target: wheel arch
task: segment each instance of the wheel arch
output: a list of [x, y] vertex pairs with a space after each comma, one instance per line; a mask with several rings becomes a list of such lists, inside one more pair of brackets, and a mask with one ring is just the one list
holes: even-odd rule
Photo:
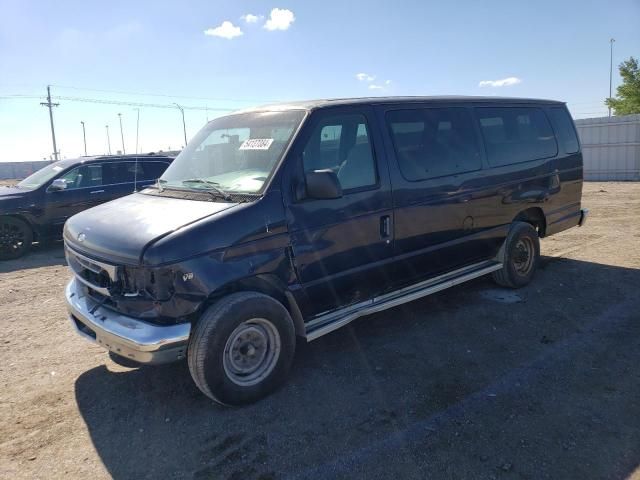
[[31, 230], [33, 236], [33, 240], [38, 240], [41, 233], [37, 225], [31, 221], [28, 217], [22, 214], [18, 213], [10, 213], [6, 214], [0, 215], [0, 218], [5, 217], [9, 217], [17, 219], [27, 224]]
[[542, 238], [546, 235], [546, 231], [547, 225], [546, 217], [543, 210], [539, 207], [531, 207], [521, 211], [517, 214], [513, 220], [513, 222], [524, 222], [528, 223], [534, 227], [537, 231], [540, 238]]
[[293, 321], [296, 335], [305, 337], [305, 329], [304, 320], [301, 312], [293, 295], [282, 281], [274, 274], [261, 274], [229, 282], [217, 289], [209, 295], [202, 309], [203, 310], [216, 302], [223, 297], [236, 292], [251, 291], [261, 293], [270, 297], [282, 304], [288, 311]]

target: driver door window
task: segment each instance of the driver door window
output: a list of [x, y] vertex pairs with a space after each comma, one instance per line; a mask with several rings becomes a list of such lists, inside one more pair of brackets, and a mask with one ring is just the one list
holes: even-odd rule
[[378, 182], [375, 160], [371, 145], [369, 132], [365, 117], [359, 114], [349, 114], [327, 118], [315, 128], [303, 151], [303, 165], [305, 173], [312, 171], [329, 169], [335, 172], [345, 193], [375, 186]]
[[100, 186], [103, 184], [102, 179], [102, 165], [84, 165], [71, 170], [61, 177], [61, 179], [65, 180], [66, 186], [65, 190], [70, 190], [82, 188], [87, 188]]

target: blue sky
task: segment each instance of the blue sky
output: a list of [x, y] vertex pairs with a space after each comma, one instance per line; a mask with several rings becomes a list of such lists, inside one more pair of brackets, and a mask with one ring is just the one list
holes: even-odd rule
[[[81, 120], [86, 123], [89, 154], [102, 154], [107, 150], [105, 125], [109, 124], [112, 150], [122, 149], [117, 113], [122, 113], [126, 150], [134, 153], [137, 107], [77, 101], [81, 99], [168, 105], [174, 103], [211, 110], [185, 110], [189, 138], [210, 118], [235, 108], [293, 99], [378, 95], [426, 95], [449, 94], [527, 96], [565, 100], [576, 118], [607, 114], [602, 102], [608, 92], [609, 38], [615, 37], [614, 65], [632, 55], [640, 57], [640, 0], [592, 1], [394, 1], [354, 0], [292, 1], [111, 1], [107, 2], [0, 0], [0, 161], [41, 159], [52, 152], [48, 115], [39, 98], [51, 83], [53, 96], [63, 96], [54, 112], [59, 150], [65, 158], [83, 154]], [[182, 122], [178, 109], [140, 107], [140, 148], [145, 151], [180, 147], [183, 143]], [[479, 82], [500, 81], [496, 86]], [[620, 82], [615, 70], [614, 86]]]

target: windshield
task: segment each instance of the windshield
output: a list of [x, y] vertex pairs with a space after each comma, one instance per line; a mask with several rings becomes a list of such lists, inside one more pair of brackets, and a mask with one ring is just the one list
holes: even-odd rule
[[66, 167], [55, 163], [54, 164], [50, 164], [32, 174], [17, 184], [16, 186], [20, 188], [31, 189], [35, 189], [46, 183], [53, 178], [60, 172], [66, 168]]
[[206, 190], [225, 195], [229, 193], [257, 193], [261, 192], [267, 180], [272, 174], [292, 136], [304, 117], [305, 112], [301, 110], [279, 112], [257, 112], [225, 116], [209, 122], [186, 147], [165, 172], [160, 181], [162, 188], [172, 188]]

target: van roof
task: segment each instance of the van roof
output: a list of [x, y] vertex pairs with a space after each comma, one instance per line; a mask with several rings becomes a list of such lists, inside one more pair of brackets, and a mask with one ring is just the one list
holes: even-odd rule
[[234, 113], [245, 113], [257, 111], [301, 110], [312, 110], [334, 106], [365, 105], [428, 103], [469, 103], [480, 104], [485, 103], [490, 104], [513, 103], [522, 104], [549, 104], [564, 105], [565, 102], [542, 99], [507, 97], [483, 96], [389, 96], [385, 97], [336, 98], [286, 102], [270, 104], [241, 110]]

